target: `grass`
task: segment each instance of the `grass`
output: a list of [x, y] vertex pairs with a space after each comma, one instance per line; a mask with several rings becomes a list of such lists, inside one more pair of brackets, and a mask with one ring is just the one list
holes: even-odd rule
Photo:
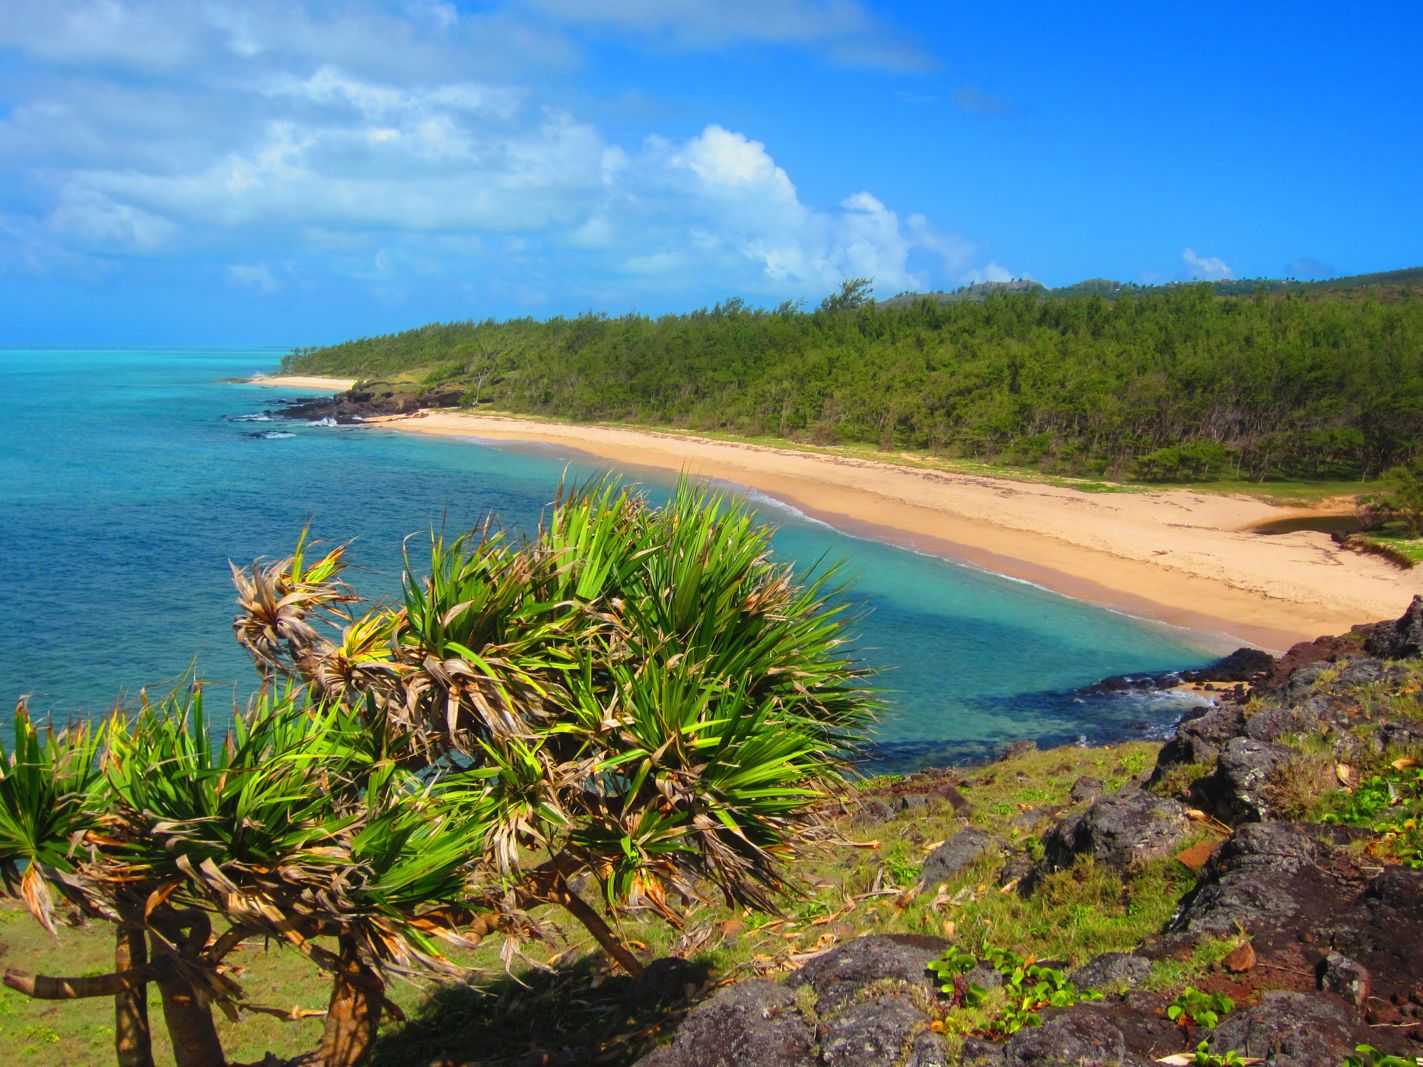
[[1355, 535], [1361, 540], [1390, 550], [1415, 566], [1423, 562], [1423, 538], [1412, 537], [1404, 530], [1389, 530], [1385, 531], [1376, 531]]
[[[644, 960], [679, 955], [705, 967], [715, 981], [785, 974], [810, 954], [869, 932], [931, 933], [976, 949], [989, 945], [1073, 966], [1105, 951], [1126, 951], [1167, 922], [1194, 876], [1173, 859], [1152, 862], [1126, 876], [1088, 861], [1049, 876], [1030, 899], [997, 885], [999, 859], [987, 857], [935, 891], [907, 894], [930, 850], [972, 822], [1022, 849], [1037, 839], [1013, 823], [1025, 810], [1068, 809], [1071, 786], [1084, 774], [1115, 784], [1136, 779], [1153, 763], [1158, 744], [1135, 742], [1104, 748], [1034, 751], [968, 772], [960, 790], [973, 807], [970, 821], [939, 800], [868, 825], [856, 822], [858, 795], [834, 819], [835, 837], [806, 847], [795, 861], [802, 892], [786, 901], [782, 915], [767, 917], [710, 904], [694, 908], [681, 932], [638, 912], [622, 917], [622, 929]], [[659, 1005], [610, 972], [585, 933], [556, 914], [547, 915], [552, 930], [548, 941], [527, 945], [506, 976], [494, 941], [456, 960], [477, 974], [468, 982], [439, 986], [397, 985], [390, 992], [410, 1021], [385, 1027], [374, 1063], [379, 1067], [425, 1064], [445, 1056], [451, 1064], [478, 1055], [481, 1063], [527, 1062], [532, 1051], [552, 1047], [597, 1048], [609, 1063], [630, 1063], [670, 1027], [686, 1005], [679, 994]], [[112, 1058], [112, 1006], [109, 1001], [43, 1002], [0, 988], [0, 1047], [16, 1065], [108, 1063]], [[0, 905], [0, 941], [6, 966], [50, 974], [101, 973], [112, 965], [112, 939], [107, 925], [62, 929], [58, 942], [44, 933], [11, 901]], [[295, 951], [251, 947], [234, 958], [247, 969], [242, 981], [252, 1002], [273, 1007], [323, 1009], [330, 983]], [[258, 1015], [235, 1025], [219, 1019], [220, 1029], [233, 1061], [258, 1060], [269, 1050], [287, 1054], [316, 1046], [321, 1019], [292, 1023]], [[166, 1033], [155, 1024], [156, 1056], [167, 1059]], [[1178, 985], [1191, 981], [1198, 971], [1182, 969]], [[162, 1017], [155, 992], [151, 1012], [156, 1023]]]
[[[975, 459], [952, 458], [921, 451], [882, 449], [867, 442], [819, 444], [767, 434], [744, 434], [725, 430], [628, 421], [593, 423], [617, 428], [758, 446], [835, 457], [853, 458], [915, 469], [1053, 486], [1088, 493], [1145, 493], [1179, 488], [1217, 495], [1242, 495], [1281, 505], [1309, 506], [1340, 497], [1352, 497], [1366, 492], [1377, 483], [1357, 480], [1293, 481], [1216, 480], [1200, 482], [1152, 483], [1050, 473], [1037, 468]], [[470, 414], [498, 416], [556, 425], [587, 425], [571, 419], [482, 407]], [[412, 392], [426, 386], [419, 373], [414, 372], [378, 379], [381, 383], [409, 387]]]

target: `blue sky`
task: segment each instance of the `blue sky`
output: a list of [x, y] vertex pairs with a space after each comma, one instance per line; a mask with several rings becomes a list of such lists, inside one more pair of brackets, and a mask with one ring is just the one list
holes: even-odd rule
[[1199, 278], [1353, 273], [1423, 264], [1423, 83], [1416, 60], [1423, 5], [1201, 4], [922, 4], [843, 0], [509, 0], [487, 3], [342, 0], [6, 0], [0, 34], [0, 344], [304, 344], [384, 332], [433, 320], [576, 313], [680, 310], [739, 295], [756, 304], [818, 300], [845, 276], [873, 276], [878, 295], [1024, 275], [1056, 286], [1096, 275], [1149, 283]]

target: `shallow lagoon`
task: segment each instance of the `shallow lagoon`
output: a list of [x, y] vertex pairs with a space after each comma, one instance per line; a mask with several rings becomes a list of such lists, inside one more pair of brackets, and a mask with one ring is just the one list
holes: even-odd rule
[[[603, 468], [545, 449], [485, 446], [368, 429], [315, 426], [254, 418], [283, 394], [222, 381], [274, 368], [280, 351], [114, 351], [0, 350], [0, 378], [11, 386], [6, 418], [0, 425], [0, 576], [0, 701], [30, 692], [35, 709], [63, 714], [103, 714], [118, 694], [170, 684], [191, 662], [217, 692], [243, 697], [251, 673], [229, 635], [232, 597], [226, 562], [283, 553], [305, 521], [327, 540], [355, 539], [349, 579], [369, 596], [395, 593], [401, 538], [434, 527], [462, 529], [492, 514], [510, 528], [530, 530], [564, 474], [582, 478]], [[801, 567], [842, 560], [859, 616], [856, 653], [878, 669], [889, 708], [876, 731], [875, 764], [900, 768], [979, 757], [1012, 740], [1092, 741], [1160, 732], [1180, 715], [1181, 700], [1157, 695], [1081, 697], [1073, 691], [1106, 675], [1184, 667], [1211, 658], [1203, 638], [1076, 602], [1017, 581], [835, 531], [771, 500], [752, 498], [766, 519], [778, 525], [777, 551]], [[637, 473], [654, 497], [666, 491], [667, 479]]]

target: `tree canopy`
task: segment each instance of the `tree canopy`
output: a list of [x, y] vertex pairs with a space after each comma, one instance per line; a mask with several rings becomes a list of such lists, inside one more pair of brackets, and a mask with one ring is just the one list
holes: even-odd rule
[[868, 300], [864, 279], [855, 279], [811, 312], [789, 305], [758, 311], [737, 300], [687, 314], [448, 323], [291, 354], [288, 370], [370, 378], [403, 376], [420, 384], [462, 389], [464, 405], [584, 420], [627, 421], [830, 443], [858, 443], [1038, 466], [1048, 470], [1173, 480], [1233, 475], [1258, 479], [1372, 477], [1412, 456], [1423, 437], [1423, 296], [1407, 287], [1376, 300], [1371, 289], [1265, 289], [1234, 296], [1204, 284], [1063, 297], [1031, 291], [994, 292], [983, 299], [956, 301], [905, 297], [883, 305]]

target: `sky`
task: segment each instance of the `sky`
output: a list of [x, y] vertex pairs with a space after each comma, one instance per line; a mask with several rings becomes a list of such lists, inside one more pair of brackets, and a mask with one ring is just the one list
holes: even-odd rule
[[1027, 276], [1054, 287], [1095, 276], [1147, 283], [1234, 277], [1317, 277], [1423, 265], [1423, 82], [1417, 63], [1423, 4], [1201, 3], [998, 4], [870, 0], [4, 0], [0, 24], [0, 345], [298, 345], [383, 333], [432, 321], [685, 310], [737, 296], [753, 304], [816, 303], [847, 277], [871, 277], [878, 297]]

